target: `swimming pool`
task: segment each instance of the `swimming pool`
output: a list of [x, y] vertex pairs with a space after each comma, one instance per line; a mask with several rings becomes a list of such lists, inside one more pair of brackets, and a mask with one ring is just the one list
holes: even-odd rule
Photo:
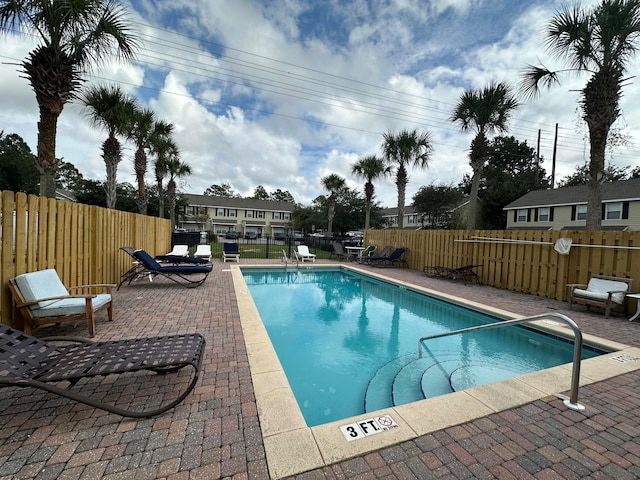
[[[335, 269], [242, 269], [242, 273], [308, 426], [313, 426], [394, 405], [398, 405], [506, 378], [571, 362], [574, 347], [568, 342], [519, 327], [508, 327], [446, 338], [425, 345], [426, 356], [417, 359], [417, 341], [422, 336], [493, 322], [496, 318], [354, 272]], [[596, 356], [598, 352], [586, 349], [582, 357]]]

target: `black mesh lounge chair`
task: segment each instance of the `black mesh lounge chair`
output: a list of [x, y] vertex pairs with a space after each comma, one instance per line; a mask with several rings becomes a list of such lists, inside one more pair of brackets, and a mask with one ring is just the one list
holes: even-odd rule
[[[98, 342], [77, 338], [54, 337], [39, 339], [0, 323], [0, 387], [16, 386], [37, 388], [123, 416], [141, 418], [154, 416], [170, 409], [182, 402], [195, 386], [201, 366], [205, 341], [201, 334], [190, 334], [114, 341]], [[141, 411], [124, 409], [83, 394], [81, 388], [71, 389], [79, 380], [92, 377], [148, 370], [160, 374], [173, 373], [188, 366], [193, 368], [192, 378], [185, 391], [169, 403], [152, 410]]]
[[[165, 259], [169, 264], [162, 265], [144, 250], [135, 250], [132, 252], [130, 247], [123, 247], [121, 249], [132, 256], [137, 263], [128, 271], [122, 275], [118, 290], [125, 281], [129, 284], [138, 277], [149, 276], [150, 279], [158, 275], [164, 276], [182, 286], [189, 288], [193, 288], [203, 284], [213, 267], [204, 259], [181, 257], [163, 256], [159, 259]], [[187, 264], [183, 262], [188, 258]]]
[[463, 283], [474, 281], [478, 284], [481, 284], [481, 281], [474, 269], [481, 267], [483, 265], [467, 265], [459, 268], [453, 268], [438, 266], [424, 266], [423, 271], [427, 277], [436, 277], [454, 279], [454, 280], [459, 279], [463, 280]]
[[330, 256], [336, 255], [339, 259], [349, 259], [349, 254], [345, 252], [344, 247], [341, 242], [333, 241], [332, 244], [333, 251]]
[[402, 258], [407, 248], [396, 248], [390, 255], [386, 256], [381, 256], [381, 255], [369, 257], [369, 263], [373, 266], [390, 266], [402, 264], [406, 265], [408, 263]]

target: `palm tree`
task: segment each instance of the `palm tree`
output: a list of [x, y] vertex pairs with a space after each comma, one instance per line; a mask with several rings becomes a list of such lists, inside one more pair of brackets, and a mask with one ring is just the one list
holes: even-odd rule
[[51, 198], [55, 197], [55, 176], [58, 165], [55, 151], [56, 143], [57, 122], [65, 104], [71, 100], [79, 89], [84, 75], [94, 63], [100, 63], [114, 53], [127, 60], [133, 58], [137, 41], [126, 22], [125, 8], [113, 0], [95, 0], [88, 2], [45, 0], [0, 0], [0, 31], [9, 32], [13, 30], [32, 33], [40, 42], [20, 64], [35, 93], [39, 110], [37, 160], [40, 176], [40, 194]]
[[106, 169], [106, 183], [105, 187], [107, 208], [115, 209], [116, 201], [117, 179], [117, 168], [122, 159], [121, 145], [116, 135], [125, 135], [130, 121], [137, 108], [137, 101], [124, 93], [119, 86], [94, 86], [87, 89], [80, 97], [80, 101], [86, 108], [86, 114], [92, 124], [97, 127], [101, 127], [107, 130], [108, 136], [102, 145], [102, 155]]
[[172, 156], [166, 163], [167, 171], [169, 175], [169, 179], [167, 187], [167, 193], [169, 201], [169, 214], [171, 229], [173, 232], [176, 224], [175, 212], [176, 204], [176, 179], [184, 177], [191, 174], [192, 170], [188, 164], [181, 162], [176, 151], [176, 155]]
[[478, 193], [484, 167], [488, 159], [489, 149], [489, 141], [486, 135], [495, 131], [505, 132], [512, 113], [519, 105], [509, 85], [503, 82], [497, 83], [493, 82], [482, 89], [464, 91], [449, 120], [459, 123], [463, 132], [473, 130], [477, 133], [471, 143], [469, 157], [473, 173], [467, 218], [467, 228], [474, 229], [479, 228], [480, 218], [480, 213]]
[[366, 180], [364, 188], [365, 198], [365, 206], [366, 210], [365, 217], [365, 230], [370, 229], [370, 214], [371, 206], [374, 195], [374, 188], [373, 181], [380, 177], [384, 176], [390, 173], [390, 167], [384, 165], [384, 160], [374, 155], [369, 155], [359, 160], [353, 165], [351, 170], [352, 174], [357, 176]]
[[157, 143], [153, 147], [156, 157], [154, 164], [154, 169], [158, 193], [158, 205], [159, 211], [158, 216], [164, 219], [165, 211], [163, 181], [168, 173], [168, 162], [175, 157], [179, 156], [178, 148], [177, 147], [172, 139], [163, 137], [159, 139]]
[[395, 134], [391, 131], [383, 134], [384, 140], [382, 147], [384, 157], [387, 164], [390, 168], [395, 168], [395, 172], [397, 191], [398, 229], [403, 229], [406, 191], [406, 186], [408, 183], [408, 177], [407, 166], [411, 165], [422, 169], [427, 167], [433, 147], [430, 138], [430, 134], [427, 132], [419, 134], [416, 130], [403, 130]]
[[[578, 7], [565, 7], [557, 12], [547, 27], [546, 38], [548, 49], [554, 55], [566, 61], [569, 67], [566, 71], [586, 72], [591, 76], [581, 92], [580, 107], [589, 131], [590, 151], [586, 229], [591, 230], [600, 230], [602, 197], [600, 185], [605, 165], [605, 152], [611, 127], [620, 114], [619, 105], [628, 64], [637, 51], [640, 31], [640, 0], [604, 0], [589, 11]], [[559, 74], [563, 71], [552, 71], [542, 66], [529, 66], [525, 72], [522, 88], [525, 94], [531, 97], [538, 93], [540, 84], [547, 87], [559, 83]]]
[[338, 194], [346, 187], [346, 182], [344, 178], [334, 173], [322, 178], [321, 183], [324, 188], [329, 191], [330, 195], [327, 199], [328, 203], [328, 221], [327, 236], [329, 239], [332, 235], [332, 228]]
[[135, 112], [131, 128], [127, 136], [136, 144], [136, 151], [134, 155], [134, 167], [138, 188], [138, 193], [135, 200], [140, 214], [146, 215], [147, 211], [147, 200], [145, 181], [144, 177], [147, 170], [147, 151], [154, 152], [154, 146], [159, 144], [159, 141], [170, 136], [173, 129], [173, 125], [162, 121], [156, 121], [154, 112], [148, 109], [143, 109]]

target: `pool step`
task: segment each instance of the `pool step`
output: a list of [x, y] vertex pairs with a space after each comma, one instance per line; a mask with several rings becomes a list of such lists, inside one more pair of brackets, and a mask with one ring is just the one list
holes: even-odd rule
[[469, 364], [467, 360], [461, 359], [460, 352], [451, 351], [433, 352], [428, 356], [419, 359], [415, 353], [395, 358], [379, 368], [370, 380], [365, 393], [364, 404], [364, 413], [409, 403], [450, 393], [516, 376], [520, 372], [505, 367], [496, 362], [486, 362], [482, 364]]
[[516, 376], [520, 374], [518, 371], [506, 368], [497, 364], [485, 364], [479, 365], [480, 364], [471, 365], [464, 365], [452, 371], [449, 377], [449, 381], [452, 391], [458, 391], [477, 386], [495, 382]]
[[[369, 381], [364, 398], [364, 412], [369, 412], [396, 405], [407, 403], [425, 398], [421, 390], [421, 379], [423, 372], [428, 370], [442, 360], [454, 358], [459, 360], [460, 352], [437, 352], [428, 357], [419, 360], [416, 354], [410, 354], [395, 358], [379, 368]], [[447, 375], [439, 381], [438, 394], [431, 384], [430, 388], [431, 396], [440, 395], [451, 392]], [[433, 384], [433, 379], [429, 382]]]
[[[408, 363], [399, 370], [392, 383], [392, 402], [394, 406], [405, 404], [424, 399], [424, 396], [421, 387], [421, 380], [424, 371], [435, 365], [433, 359], [429, 358], [420, 358]], [[451, 392], [448, 383], [448, 377], [444, 376], [448, 392], [443, 393]]]
[[409, 354], [394, 359], [380, 367], [369, 381], [365, 394], [364, 403], [364, 412], [369, 412], [392, 406], [392, 389], [393, 381], [399, 370], [408, 363], [417, 359], [417, 354]]

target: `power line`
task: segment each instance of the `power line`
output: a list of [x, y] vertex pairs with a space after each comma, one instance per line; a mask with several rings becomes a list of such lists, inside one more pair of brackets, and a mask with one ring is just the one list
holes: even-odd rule
[[[146, 46], [166, 47], [185, 53], [202, 56], [202, 50], [180, 43], [171, 41], [165, 36], [141, 35], [146, 39], [145, 48], [141, 53], [142, 57], [169, 64], [138, 61], [142, 66], [159, 67], [199, 76], [210, 81], [222, 82], [231, 85], [249, 86], [254, 92], [259, 91], [277, 95], [283, 95], [303, 101], [344, 109], [348, 111], [396, 120], [410, 120], [420, 125], [451, 132], [458, 132], [449, 119], [449, 114], [436, 107], [398, 98], [390, 98], [374, 91], [378, 91], [453, 108], [453, 104], [338, 75], [242, 50], [222, 44], [194, 38], [181, 33], [146, 24], [138, 23], [143, 27], [184, 38], [190, 41], [213, 46], [288, 67], [330, 78], [330, 81], [237, 58], [221, 53], [215, 60], [260, 73], [254, 74], [218, 66], [214, 67], [197, 61], [186, 64], [181, 56], [169, 54], [167, 50], [155, 50]], [[291, 115], [220, 101], [216, 102], [190, 95], [189, 97], [203, 103], [233, 106], [267, 115], [274, 115], [310, 123], [379, 135], [381, 133], [312, 119], [306, 116]], [[579, 153], [584, 151], [585, 142], [561, 134], [559, 144], [566, 151]], [[318, 87], [333, 89], [332, 93], [265, 77], [260, 74], [295, 80]], [[515, 136], [530, 131], [525, 137], [536, 134], [538, 130], [532, 127], [525, 127], [517, 124], [511, 133]], [[398, 109], [403, 106], [413, 109], [433, 112], [436, 116], [430, 117]], [[175, 95], [183, 94], [143, 86], [128, 84], [135, 87]], [[546, 125], [514, 117], [514, 122], [536, 125]], [[359, 97], [382, 101], [384, 105], [374, 104]], [[543, 131], [544, 146], [549, 142], [547, 129]], [[343, 85], [333, 80], [345, 81], [360, 88]], [[355, 96], [336, 95], [336, 90]], [[434, 142], [439, 145], [457, 148], [462, 147]], [[28, 34], [12, 31], [20, 36]], [[103, 79], [112, 82], [117, 82], [112, 79]], [[366, 91], [373, 87], [374, 92]]]

